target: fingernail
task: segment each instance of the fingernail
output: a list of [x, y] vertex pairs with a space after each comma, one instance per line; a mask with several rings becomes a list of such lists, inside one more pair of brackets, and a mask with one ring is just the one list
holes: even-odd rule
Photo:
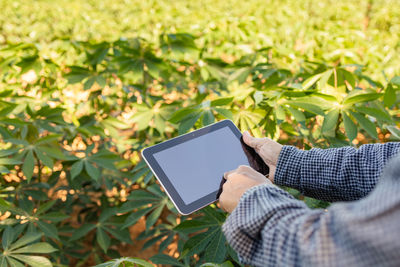
[[249, 136], [250, 136], [250, 133], [247, 131], [246, 131], [242, 134]]

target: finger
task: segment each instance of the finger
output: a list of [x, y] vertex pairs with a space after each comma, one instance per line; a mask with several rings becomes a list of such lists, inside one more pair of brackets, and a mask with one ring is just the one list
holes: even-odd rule
[[231, 179], [234, 175], [238, 174], [236, 170], [228, 172], [227, 172], [225, 176], [224, 174], [224, 177], [226, 180], [227, 181]]
[[264, 143], [265, 145], [266, 139], [264, 138], [256, 138], [250, 135], [248, 131], [245, 131], [243, 134], [243, 139], [245, 143], [251, 147], [256, 148], [254, 149], [261, 147]]
[[222, 193], [219, 198], [219, 203], [220, 207], [223, 211], [227, 212], [225, 205], [225, 200], [226, 194]]
[[255, 171], [252, 167], [245, 165], [240, 165], [239, 168], [236, 169], [236, 173], [240, 173], [241, 174], [255, 172]]
[[239, 168], [232, 170], [224, 173], [224, 177], [227, 181], [229, 175], [231, 175], [233, 173], [237, 172]]

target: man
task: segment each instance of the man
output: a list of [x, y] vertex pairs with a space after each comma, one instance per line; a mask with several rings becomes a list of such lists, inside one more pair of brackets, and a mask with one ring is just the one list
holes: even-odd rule
[[[258, 266], [400, 266], [400, 155], [396, 156], [400, 151], [400, 143], [372, 144], [364, 145], [357, 149], [350, 147], [327, 149], [314, 149], [303, 151], [291, 146], [283, 146], [267, 138], [255, 138], [244, 132], [244, 141], [256, 151], [270, 168], [269, 179], [246, 165], [225, 174], [226, 181], [220, 199], [220, 204], [223, 209], [231, 213], [222, 227], [228, 241], [237, 252], [243, 263]], [[304, 195], [327, 201], [342, 201], [331, 205], [327, 210], [309, 208], [301, 201], [297, 200], [276, 185], [288, 186], [300, 190]]]

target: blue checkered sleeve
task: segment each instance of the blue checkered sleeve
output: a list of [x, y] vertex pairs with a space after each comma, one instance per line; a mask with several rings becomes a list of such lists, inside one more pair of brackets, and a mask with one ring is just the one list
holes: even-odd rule
[[331, 201], [347, 201], [360, 199], [368, 194], [375, 186], [387, 161], [400, 151], [400, 142], [391, 142], [383, 144], [370, 144], [364, 145], [357, 149], [352, 147], [347, 147], [327, 149], [322, 149], [314, 148], [307, 151], [301, 150], [291, 146], [284, 146], [280, 154], [274, 179], [275, 184], [289, 187], [297, 189], [305, 195], [322, 200]]
[[400, 155], [390, 160], [376, 186], [366, 197], [355, 201], [333, 203], [327, 210], [319, 209], [310, 209], [301, 201], [295, 199], [285, 191], [274, 185], [270, 184], [259, 185], [248, 190], [242, 196], [238, 205], [227, 219], [222, 228], [229, 243], [238, 253], [239, 257], [243, 263], [255, 266], [400, 266]]

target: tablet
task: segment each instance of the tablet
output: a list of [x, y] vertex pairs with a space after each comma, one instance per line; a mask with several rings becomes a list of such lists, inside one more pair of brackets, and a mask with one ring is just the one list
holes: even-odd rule
[[250, 165], [247, 157], [244, 151], [240, 140], [242, 135], [239, 129], [229, 120], [224, 120], [219, 122], [144, 149], [142, 152], [142, 156], [180, 213], [186, 215], [212, 203], [218, 199], [218, 194], [223, 176], [225, 172], [235, 169], [240, 165]]

